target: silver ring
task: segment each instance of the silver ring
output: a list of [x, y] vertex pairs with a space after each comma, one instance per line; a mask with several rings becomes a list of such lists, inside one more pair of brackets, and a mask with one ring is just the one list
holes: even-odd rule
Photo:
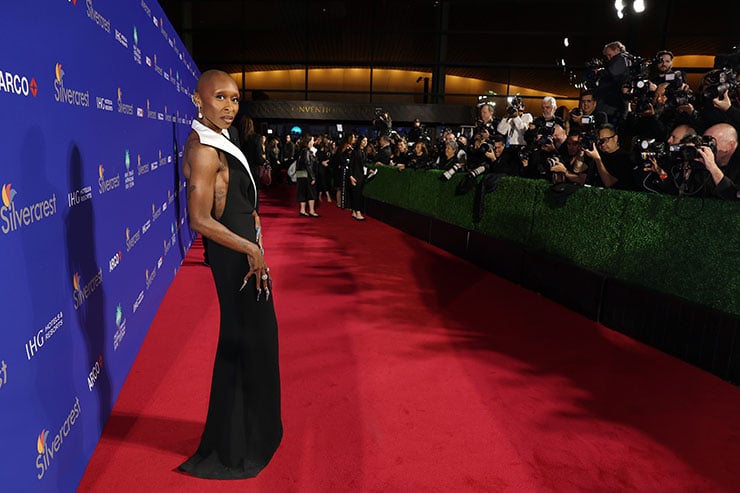
[[262, 280], [266, 280], [268, 279], [268, 275], [267, 274], [263, 274], [261, 277]]

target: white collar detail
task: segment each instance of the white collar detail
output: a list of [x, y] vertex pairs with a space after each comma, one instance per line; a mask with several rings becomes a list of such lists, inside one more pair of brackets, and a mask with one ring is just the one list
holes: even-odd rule
[[228, 129], [223, 129], [220, 134], [204, 125], [195, 119], [192, 120], [191, 128], [199, 135], [200, 144], [208, 145], [221, 150], [230, 154], [239, 160], [246, 170], [249, 176], [256, 194], [257, 188], [248, 163], [246, 158], [243, 153], [228, 137]]

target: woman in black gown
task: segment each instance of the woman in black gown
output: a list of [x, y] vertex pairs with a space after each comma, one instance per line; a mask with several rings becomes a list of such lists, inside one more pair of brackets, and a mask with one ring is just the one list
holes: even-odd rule
[[254, 207], [258, 197], [255, 179], [242, 152], [221, 132], [230, 126], [238, 109], [239, 91], [228, 73], [213, 70], [204, 73], [199, 80], [194, 99], [199, 108], [199, 118], [193, 121], [193, 130], [187, 139], [183, 161], [184, 174], [188, 180], [188, 206], [191, 227], [210, 239], [209, 258], [220, 306], [220, 329], [206, 423], [199, 447], [193, 456], [180, 466], [179, 470], [201, 478], [220, 479], [242, 479], [256, 476], [269, 462], [281, 442], [282, 432], [277, 325], [271, 294], [272, 281], [262, 251], [259, 217]]
[[365, 181], [365, 167], [367, 163], [366, 148], [368, 144], [368, 139], [364, 135], [357, 138], [357, 146], [354, 150], [352, 156], [349, 169], [350, 191], [351, 206], [353, 218], [360, 221], [364, 221], [365, 217], [363, 216], [364, 208], [364, 199], [363, 192]]

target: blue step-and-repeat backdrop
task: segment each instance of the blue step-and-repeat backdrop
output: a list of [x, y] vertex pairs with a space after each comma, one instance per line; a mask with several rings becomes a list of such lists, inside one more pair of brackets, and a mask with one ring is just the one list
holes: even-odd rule
[[4, 2], [0, 8], [0, 274], [2, 281], [0, 308], [4, 321], [0, 333], [0, 491], [75, 491], [111, 410], [159, 306], [194, 238], [187, 223], [184, 180], [180, 168], [183, 146], [196, 110], [191, 100], [199, 71], [155, 0], [38, 0]]

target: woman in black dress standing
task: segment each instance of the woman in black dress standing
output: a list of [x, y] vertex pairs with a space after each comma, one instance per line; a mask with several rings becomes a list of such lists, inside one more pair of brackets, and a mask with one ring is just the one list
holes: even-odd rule
[[364, 206], [364, 199], [363, 192], [365, 181], [365, 167], [367, 163], [366, 148], [368, 144], [368, 139], [364, 136], [359, 136], [357, 142], [357, 146], [353, 151], [349, 169], [350, 191], [352, 217], [359, 221], [364, 221], [365, 217], [363, 216]]
[[232, 78], [225, 72], [210, 70], [200, 76], [193, 99], [198, 107], [199, 117], [191, 123], [193, 130], [187, 139], [183, 156], [183, 173], [187, 180], [187, 203], [191, 228], [209, 238], [209, 260], [219, 302], [220, 325], [206, 422], [198, 450], [177, 469], [197, 477], [213, 479], [242, 479], [256, 476], [268, 463], [279, 446], [283, 434], [281, 411], [277, 324], [271, 293], [272, 283], [262, 250], [261, 225], [256, 206], [258, 193], [255, 178], [242, 151], [221, 132], [231, 126], [239, 107], [239, 90]]
[[[296, 199], [300, 207], [299, 215], [303, 217], [319, 217], [315, 210], [315, 204], [317, 197], [316, 181], [317, 165], [316, 158], [312, 149], [314, 144], [314, 139], [312, 135], [308, 134], [303, 134], [299, 141], [299, 148], [296, 169], [297, 194]], [[308, 204], [308, 211], [305, 210]]]
[[339, 151], [337, 153], [339, 156], [339, 161], [336, 170], [335, 180], [336, 192], [336, 203], [337, 207], [344, 209], [349, 205], [349, 169], [357, 138], [357, 134], [351, 131], [347, 136]]

